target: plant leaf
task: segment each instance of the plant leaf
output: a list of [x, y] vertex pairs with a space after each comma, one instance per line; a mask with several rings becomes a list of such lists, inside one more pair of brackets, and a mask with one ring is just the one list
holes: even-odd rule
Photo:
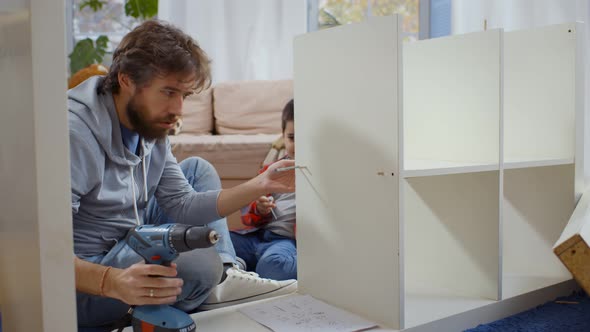
[[326, 27], [331, 27], [341, 25], [341, 22], [337, 19], [335, 15], [334, 15], [324, 8], [321, 8], [319, 14], [322, 18]]
[[103, 35], [102, 35], [98, 37], [95, 43], [96, 47], [96, 51], [102, 56], [104, 56], [106, 52], [107, 47], [109, 40], [107, 36]]
[[106, 1], [96, 0], [86, 0], [80, 4], [80, 11], [84, 9], [84, 8], [88, 6], [89, 7], [95, 12], [102, 9], [103, 6], [107, 3]]
[[89, 38], [79, 41], [75, 46], [73, 52], [69, 55], [70, 61], [70, 68], [72, 76], [78, 71], [94, 63], [101, 63], [106, 52], [108, 41], [108, 37], [103, 35], [99, 37], [95, 43]]
[[126, 15], [136, 18], [145, 19], [143, 20], [152, 18], [157, 15], [158, 9], [158, 0], [126, 0], [125, 7], [125, 11]]

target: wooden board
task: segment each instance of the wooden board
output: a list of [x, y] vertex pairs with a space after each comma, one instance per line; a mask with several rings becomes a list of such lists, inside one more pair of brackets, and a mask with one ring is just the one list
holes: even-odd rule
[[585, 291], [590, 295], [590, 250], [588, 245], [590, 237], [590, 190], [587, 190], [581, 197], [571, 217], [560, 238], [556, 243], [553, 251]]
[[574, 235], [574, 236], [555, 249], [554, 252], [571, 273], [580, 286], [582, 287], [587, 294], [590, 294], [590, 248], [588, 245], [580, 235]]

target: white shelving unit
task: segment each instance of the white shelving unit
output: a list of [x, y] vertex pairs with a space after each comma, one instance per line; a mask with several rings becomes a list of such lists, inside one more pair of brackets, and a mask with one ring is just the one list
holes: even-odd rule
[[498, 171], [484, 172], [414, 178], [410, 179], [403, 185], [403, 221], [405, 225], [405, 244], [403, 249], [405, 260], [405, 279], [406, 327], [416, 326], [437, 318], [441, 318], [460, 313], [498, 299], [498, 264], [499, 258], [498, 247], [499, 243], [498, 226], [499, 205], [498, 200]]
[[499, 170], [500, 80], [500, 30], [434, 39], [403, 45], [403, 79], [403, 137], [400, 137], [404, 148], [402, 162], [404, 173], [414, 176], [461, 173], [495, 170]]
[[565, 227], [574, 208], [574, 173], [573, 164], [504, 170], [503, 215], [503, 299], [522, 294], [566, 280], [571, 279], [571, 275], [554, 254], [552, 250], [553, 245]]
[[[398, 74], [401, 66], [401, 42], [397, 20], [391, 18], [374, 20], [370, 23], [325, 30], [295, 38], [294, 92], [298, 111], [295, 115], [298, 139], [296, 148], [297, 163], [309, 166], [297, 173], [298, 277], [300, 290], [344, 309], [370, 317], [387, 326], [395, 327], [403, 317], [402, 263], [399, 254], [399, 184], [398, 147], [395, 143], [398, 139], [398, 110], [401, 106], [401, 78]], [[358, 110], [367, 110], [361, 117]]]
[[576, 52], [575, 23], [528, 30], [505, 33], [504, 44], [504, 160], [507, 163], [527, 161], [531, 163], [530, 168], [535, 162], [558, 161], [573, 160], [575, 148], [575, 66]]
[[300, 291], [395, 329], [416, 328], [434, 321], [519, 298], [571, 278], [551, 251], [574, 208], [575, 94], [576, 26], [569, 24], [516, 32], [493, 30], [402, 45], [397, 17], [386, 17], [300, 36], [295, 41], [295, 83], [297, 146], [297, 163], [308, 167], [297, 172], [298, 255]]
[[508, 298], [533, 291], [571, 278], [570, 274], [553, 253], [552, 248], [571, 216], [574, 206], [574, 164], [576, 111], [575, 98], [576, 88], [575, 83], [576, 50], [575, 24], [567, 24], [530, 30], [507, 32], [504, 38], [504, 55], [503, 162], [501, 166], [503, 174], [502, 219], [503, 256], [502, 263], [502, 298]]
[[498, 231], [499, 209], [499, 150], [501, 55], [501, 31], [495, 30], [403, 45], [403, 135], [400, 143], [403, 147], [402, 163], [405, 169], [400, 184], [403, 196], [400, 217], [405, 229], [404, 240], [405, 277], [406, 327], [416, 326], [438, 318], [450, 316], [490, 303], [499, 297], [499, 236]]
[[2, 332], [32, 331], [45, 332], [54, 331], [71, 332], [76, 330], [75, 278], [72, 251], [73, 247], [67, 106], [65, 93], [67, 86], [66, 68], [65, 17], [65, 1], [52, 2], [41, 0], [1, 0], [0, 5], [0, 139], [0, 207], [2, 214], [0, 221], [0, 309], [2, 317]]

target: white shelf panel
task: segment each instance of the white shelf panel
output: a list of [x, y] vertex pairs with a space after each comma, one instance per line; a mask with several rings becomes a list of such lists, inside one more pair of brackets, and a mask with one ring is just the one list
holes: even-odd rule
[[455, 295], [459, 294], [470, 297], [495, 299], [499, 297], [498, 283], [499, 273], [499, 236], [498, 232], [499, 212], [499, 186], [498, 181], [499, 171], [440, 176], [427, 178], [423, 177], [409, 179], [402, 181], [404, 200], [403, 211], [405, 235], [404, 256], [405, 289], [416, 290], [429, 294], [433, 292], [423, 291], [425, 285], [435, 289], [452, 289]]
[[429, 290], [429, 292], [419, 291], [414, 292], [410, 291], [406, 294], [405, 311], [405, 320], [406, 324], [405, 328], [410, 328], [447, 317], [498, 302], [488, 299], [473, 297], [459, 296], [448, 290], [439, 289], [437, 290]]
[[409, 159], [488, 161], [497, 162], [499, 158], [500, 108], [501, 104], [500, 95], [501, 34], [499, 29], [463, 35], [439, 38], [404, 44], [403, 65], [403, 136], [404, 158]]
[[576, 36], [574, 23], [565, 24], [525, 30], [506, 32], [504, 38], [504, 156], [525, 156], [531, 159], [542, 159], [548, 157], [552, 159], [566, 158], [574, 155], [575, 137], [575, 66]]
[[502, 257], [503, 275], [502, 294], [503, 298], [511, 297], [551, 285], [571, 278], [570, 274], [552, 251], [552, 247], [566, 225], [573, 211], [574, 203], [574, 164], [569, 164], [552, 167], [539, 167], [515, 169], [508, 169], [504, 171], [503, 201], [502, 208], [503, 221], [502, 225], [503, 239]]
[[552, 159], [536, 159], [538, 160], [523, 158], [508, 158], [504, 161], [503, 168], [506, 169], [511, 169], [530, 168], [535, 167], [556, 166], [563, 165], [574, 164], [574, 158]]
[[[362, 24], [347, 25], [298, 36], [294, 43], [294, 93], [297, 97], [297, 109], [295, 123], [298, 139], [296, 148], [297, 162], [309, 168], [297, 173], [296, 180], [297, 205], [298, 267], [299, 290], [349, 311], [356, 312], [373, 321], [397, 328], [400, 324], [400, 274], [399, 253], [398, 186], [399, 176], [381, 176], [374, 172], [358, 172], [368, 167], [388, 173], [398, 174], [398, 109], [401, 105], [399, 80], [400, 45], [397, 16], [375, 18]], [[370, 210], [349, 208], [359, 203], [359, 196], [372, 198], [368, 202], [376, 207]], [[329, 78], [330, 88], [326, 90], [326, 81], [319, 77]], [[364, 287], [349, 287], [358, 283]], [[349, 66], [352, 62], [363, 66]], [[342, 187], [345, 178], [347, 189]]]
[[510, 274], [503, 276], [503, 287], [502, 294], [503, 300], [527, 293], [563, 282], [572, 279], [569, 274], [566, 273], [561, 276], [548, 276], [550, 277], [525, 275]]
[[402, 177], [407, 178], [428, 176], [432, 176], [453, 174], [472, 173], [499, 170], [499, 166], [498, 163], [472, 163], [437, 160], [425, 160], [411, 159], [404, 161], [404, 169], [402, 172]]

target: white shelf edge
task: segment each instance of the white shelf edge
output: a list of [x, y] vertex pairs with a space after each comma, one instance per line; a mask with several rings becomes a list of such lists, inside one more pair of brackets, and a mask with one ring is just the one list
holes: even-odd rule
[[564, 159], [549, 159], [541, 160], [519, 161], [505, 161], [503, 165], [503, 169], [517, 169], [538, 167], [555, 166], [563, 165], [574, 164], [574, 158], [566, 158]]
[[405, 328], [413, 328], [434, 321], [466, 312], [492, 304], [499, 301], [473, 296], [465, 296], [446, 294], [425, 294], [408, 291], [406, 294], [406, 309], [405, 317], [406, 323]]
[[446, 165], [442, 167], [438, 166], [436, 162], [433, 162], [431, 168], [426, 168], [406, 169], [402, 171], [402, 178], [407, 178], [433, 176], [456, 174], [471, 173], [483, 172], [492, 171], [499, 171], [499, 164], [466, 164]]
[[548, 301], [554, 300], [556, 297], [568, 295], [573, 291], [580, 289], [573, 280], [571, 280], [511, 298], [495, 302], [491, 304], [472, 310], [414, 327], [410, 327], [404, 330], [404, 332], [429, 332], [452, 331], [463, 331], [467, 329], [476, 327], [477, 325], [489, 323], [527, 310], [535, 307]]
[[551, 276], [547, 277], [537, 276], [505, 274], [502, 280], [503, 285], [502, 294], [502, 300], [505, 300], [529, 293], [559, 284], [573, 279], [571, 276]]

